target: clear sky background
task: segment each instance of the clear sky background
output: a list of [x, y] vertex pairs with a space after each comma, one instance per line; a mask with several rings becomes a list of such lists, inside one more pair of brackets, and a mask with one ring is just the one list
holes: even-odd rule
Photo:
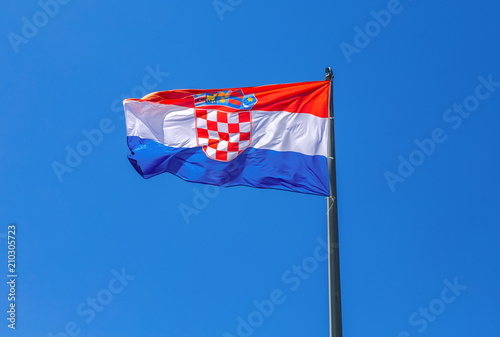
[[[242, 187], [211, 189], [165, 174], [144, 181], [129, 164], [121, 100], [153, 91], [183, 88], [219, 88], [323, 80], [326, 65], [334, 69], [343, 320], [345, 336], [397, 337], [418, 336], [498, 336], [500, 332], [499, 192], [500, 140], [500, 50], [498, 43], [500, 8], [498, 1], [415, 0], [387, 1], [316, 1], [220, 0], [218, 13], [211, 1], [70, 1], [46, 8], [52, 15], [46, 15], [37, 0], [0, 3], [0, 87], [2, 106], [0, 117], [0, 282], [0, 336], [50, 336], [132, 337], [329, 336], [327, 267], [319, 241], [326, 240], [326, 201], [324, 197]], [[17, 331], [7, 328], [7, 225], [17, 223]], [[278, 299], [266, 316], [256, 313], [255, 301], [265, 306], [271, 298]], [[179, 210], [184, 205], [197, 211], [186, 219]], [[56, 174], [54, 162], [67, 166], [68, 171]], [[86, 131], [97, 137], [89, 149]], [[70, 153], [79, 149], [85, 154], [80, 160]], [[254, 326], [237, 328], [249, 319]], [[294, 265], [303, 269], [294, 276]]]

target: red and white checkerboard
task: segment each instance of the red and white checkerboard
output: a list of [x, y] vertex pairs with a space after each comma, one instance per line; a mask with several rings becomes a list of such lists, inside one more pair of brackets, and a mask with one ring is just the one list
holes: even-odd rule
[[251, 131], [252, 127], [251, 118], [251, 111], [243, 111], [227, 112], [211, 109], [195, 109], [196, 119], [196, 128], [198, 145], [202, 147], [205, 153], [209, 158], [221, 161], [230, 161], [234, 159], [250, 145], [251, 141]]

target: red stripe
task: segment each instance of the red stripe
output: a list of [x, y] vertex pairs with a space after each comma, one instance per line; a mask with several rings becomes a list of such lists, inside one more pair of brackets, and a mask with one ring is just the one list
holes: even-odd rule
[[273, 111], [285, 111], [297, 113], [307, 113], [324, 118], [328, 118], [328, 107], [329, 81], [317, 81], [315, 82], [301, 82], [297, 83], [269, 85], [254, 87], [217, 89], [185, 89], [157, 92], [147, 95], [141, 99], [130, 99], [136, 101], [143, 101], [154, 102], [163, 104], [184, 106], [190, 108], [194, 108], [194, 103], [193, 94], [212, 93], [219, 91], [234, 90], [242, 89], [244, 95], [255, 94], [257, 102], [250, 110]]

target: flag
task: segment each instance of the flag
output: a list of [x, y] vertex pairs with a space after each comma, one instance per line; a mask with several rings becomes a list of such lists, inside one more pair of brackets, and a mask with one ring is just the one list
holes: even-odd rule
[[128, 145], [130, 149], [129, 160], [139, 174], [146, 179], [167, 171], [187, 181], [222, 186], [249, 186], [259, 188], [269, 188], [321, 195], [329, 195], [327, 159], [329, 80], [239, 88], [203, 90], [176, 90], [156, 92], [139, 99], [126, 99], [124, 103]]

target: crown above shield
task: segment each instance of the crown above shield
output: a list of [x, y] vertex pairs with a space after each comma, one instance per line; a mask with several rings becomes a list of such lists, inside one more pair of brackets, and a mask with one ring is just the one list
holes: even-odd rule
[[239, 89], [234, 91], [228, 90], [209, 93], [198, 94], [193, 96], [196, 109], [197, 108], [202, 107], [219, 106], [223, 106], [239, 110], [250, 110], [257, 103], [257, 99], [254, 94], [244, 95], [242, 90]]

